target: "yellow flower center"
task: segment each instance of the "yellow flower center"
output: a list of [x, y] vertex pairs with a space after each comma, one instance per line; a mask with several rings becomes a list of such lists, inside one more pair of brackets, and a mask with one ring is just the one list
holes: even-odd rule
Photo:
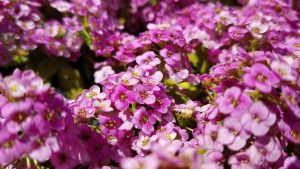
[[232, 99], [231, 103], [235, 108], [238, 104], [239, 106], [239, 100], [233, 99]]
[[256, 79], [261, 82], [265, 82], [267, 79], [267, 77], [263, 75], [261, 75], [261, 74], [257, 76]]
[[145, 91], [141, 92], [139, 94], [143, 100], [144, 99], [147, 98], [149, 94]]
[[127, 96], [125, 94], [121, 94], [120, 97], [121, 100], [123, 101], [127, 100]]
[[298, 141], [300, 141], [300, 135], [299, 131], [294, 130], [293, 129], [290, 133], [292, 137], [296, 139]]
[[257, 34], [258, 34], [260, 30], [258, 29], [260, 28], [254, 27], [250, 30], [254, 33]]

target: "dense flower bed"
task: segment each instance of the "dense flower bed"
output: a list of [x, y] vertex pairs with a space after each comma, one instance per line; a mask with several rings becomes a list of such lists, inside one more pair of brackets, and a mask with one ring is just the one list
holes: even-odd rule
[[46, 168], [69, 169], [75, 168], [106, 169], [208, 169], [221, 168], [244, 169], [293, 169], [300, 168], [300, 113], [299, 102], [300, 80], [300, 22], [298, 10], [300, 6], [300, 2], [283, 0], [248, 0], [228, 1], [180, 0], [0, 0], [0, 168], [21, 168], [42, 169]]

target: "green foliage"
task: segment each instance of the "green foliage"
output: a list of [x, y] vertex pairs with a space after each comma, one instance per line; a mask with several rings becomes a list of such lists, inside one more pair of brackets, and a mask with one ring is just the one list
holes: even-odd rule
[[196, 119], [192, 118], [188, 118], [177, 112], [176, 111], [175, 116], [176, 122], [179, 126], [183, 128], [187, 128], [193, 130], [191, 129], [196, 128], [197, 124]]
[[72, 62], [69, 61], [63, 58], [51, 57], [47, 57], [38, 52], [37, 52], [30, 56], [25, 68], [34, 70], [35, 72], [43, 78], [45, 82], [49, 83], [59, 91], [67, 97], [72, 99], [78, 96], [82, 91], [84, 87], [82, 78], [79, 71], [73, 66], [72, 67]]
[[156, 5], [157, 4], [159, 0], [150, 0], [150, 2], [152, 5]]
[[79, 36], [83, 39], [86, 45], [91, 49], [93, 49], [92, 40], [93, 42], [92, 37], [88, 31], [89, 30], [85, 29], [83, 30], [79, 32], [78, 31]]
[[66, 96], [70, 98], [74, 98], [78, 96], [81, 92], [83, 90], [83, 86], [81, 77], [79, 71], [67, 64], [62, 68], [58, 70], [58, 80], [60, 85], [64, 92]]
[[208, 59], [208, 53], [207, 49], [203, 46], [202, 46], [198, 48], [197, 49], [195, 53], [189, 53], [188, 56], [190, 62], [195, 69], [194, 68], [194, 73], [198, 73], [203, 74], [208, 72], [211, 66], [211, 64], [209, 60]]

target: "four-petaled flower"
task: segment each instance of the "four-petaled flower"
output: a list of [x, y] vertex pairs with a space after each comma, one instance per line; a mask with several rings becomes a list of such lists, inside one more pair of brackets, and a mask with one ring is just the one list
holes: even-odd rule
[[256, 102], [250, 107], [249, 112], [244, 114], [241, 119], [241, 122], [246, 130], [252, 134], [256, 136], [261, 136], [265, 135], [269, 131], [271, 126], [275, 123], [276, 119], [276, 115], [274, 113], [270, 112], [268, 108], [260, 101], [258, 102]]
[[277, 77], [273, 71], [272, 71], [267, 67], [263, 64], [259, 63], [255, 63], [257, 64], [252, 65], [250, 72], [244, 74], [243, 79], [246, 84], [252, 87], [256, 87], [263, 92], [267, 93], [271, 91], [273, 86], [277, 84], [279, 81], [278, 77]]

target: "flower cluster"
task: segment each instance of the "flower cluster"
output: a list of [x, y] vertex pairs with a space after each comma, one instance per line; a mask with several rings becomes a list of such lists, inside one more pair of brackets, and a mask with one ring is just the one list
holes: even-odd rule
[[93, 50], [99, 55], [109, 54], [114, 48], [114, 44], [118, 43], [123, 37], [120, 32], [118, 37], [115, 33], [122, 29], [122, 25], [119, 24], [117, 18], [110, 14], [116, 12], [122, 5], [122, 1], [115, 0], [111, 2], [96, 0], [85, 0], [81, 1], [75, 0], [70, 1], [64, 0], [48, 0], [44, 2], [39, 0], [27, 0], [7, 1], [0, 1], [1, 12], [0, 13], [0, 42], [1, 64], [3, 65], [20, 57], [27, 57], [29, 51], [33, 50], [39, 47], [44, 49], [44, 53], [50, 56], [62, 56], [74, 61], [81, 55], [80, 50], [84, 42]]
[[[294, 169], [300, 167], [300, 110], [299, 103], [300, 79], [300, 47], [298, 2], [282, 0], [247, 0], [212, 2], [192, 0], [109, 0], [33, 0], [0, 0], [0, 44], [0, 64], [4, 78], [0, 73], [0, 167], [21, 168], [74, 168], [131, 169], [190, 168], [194, 169], [207, 168], [259, 169], [266, 168]], [[30, 59], [41, 54], [65, 57], [60, 59], [52, 58], [47, 59], [64, 62], [61, 70], [73, 72], [59, 75], [54, 73], [58, 68], [42, 71], [44, 64], [31, 66], [37, 62]], [[71, 83], [82, 83], [88, 88], [72, 98], [66, 98], [60, 94]], [[31, 70], [15, 69], [12, 75], [4, 76], [16, 67], [25, 68], [37, 68], [38, 76]], [[44, 83], [46, 79], [53, 87]]]
[[17, 159], [21, 158], [26, 155], [41, 162], [48, 160], [51, 155], [56, 153], [60, 150], [61, 144], [57, 137], [60, 133], [64, 131], [68, 114], [64, 100], [62, 96], [56, 93], [48, 86], [43, 84], [43, 82], [41, 78], [35, 75], [33, 71], [27, 71], [21, 72], [20, 70], [16, 69], [12, 75], [0, 79], [0, 91], [1, 105], [0, 103], [1, 117], [0, 131], [1, 139], [1, 156], [0, 164], [5, 165], [10, 163]]
[[[61, 95], [57, 93], [47, 85], [43, 85], [43, 80], [32, 71], [29, 70], [22, 72], [16, 69], [11, 76], [1, 77], [0, 84], [0, 96], [1, 100], [0, 105], [1, 115], [0, 132], [1, 138], [0, 142], [1, 148], [0, 147], [1, 156], [0, 165], [7, 165], [19, 159], [29, 160], [29, 164], [44, 163], [49, 159], [55, 168], [66, 168], [74, 167], [79, 164], [89, 164], [93, 166], [108, 164], [110, 159], [109, 156], [102, 157], [103, 154], [115, 151], [108, 147], [103, 137], [86, 126], [75, 126], [74, 121], [68, 109], [65, 98]], [[15, 167], [21, 167], [22, 161]], [[99, 157], [97, 154], [101, 154]]]

